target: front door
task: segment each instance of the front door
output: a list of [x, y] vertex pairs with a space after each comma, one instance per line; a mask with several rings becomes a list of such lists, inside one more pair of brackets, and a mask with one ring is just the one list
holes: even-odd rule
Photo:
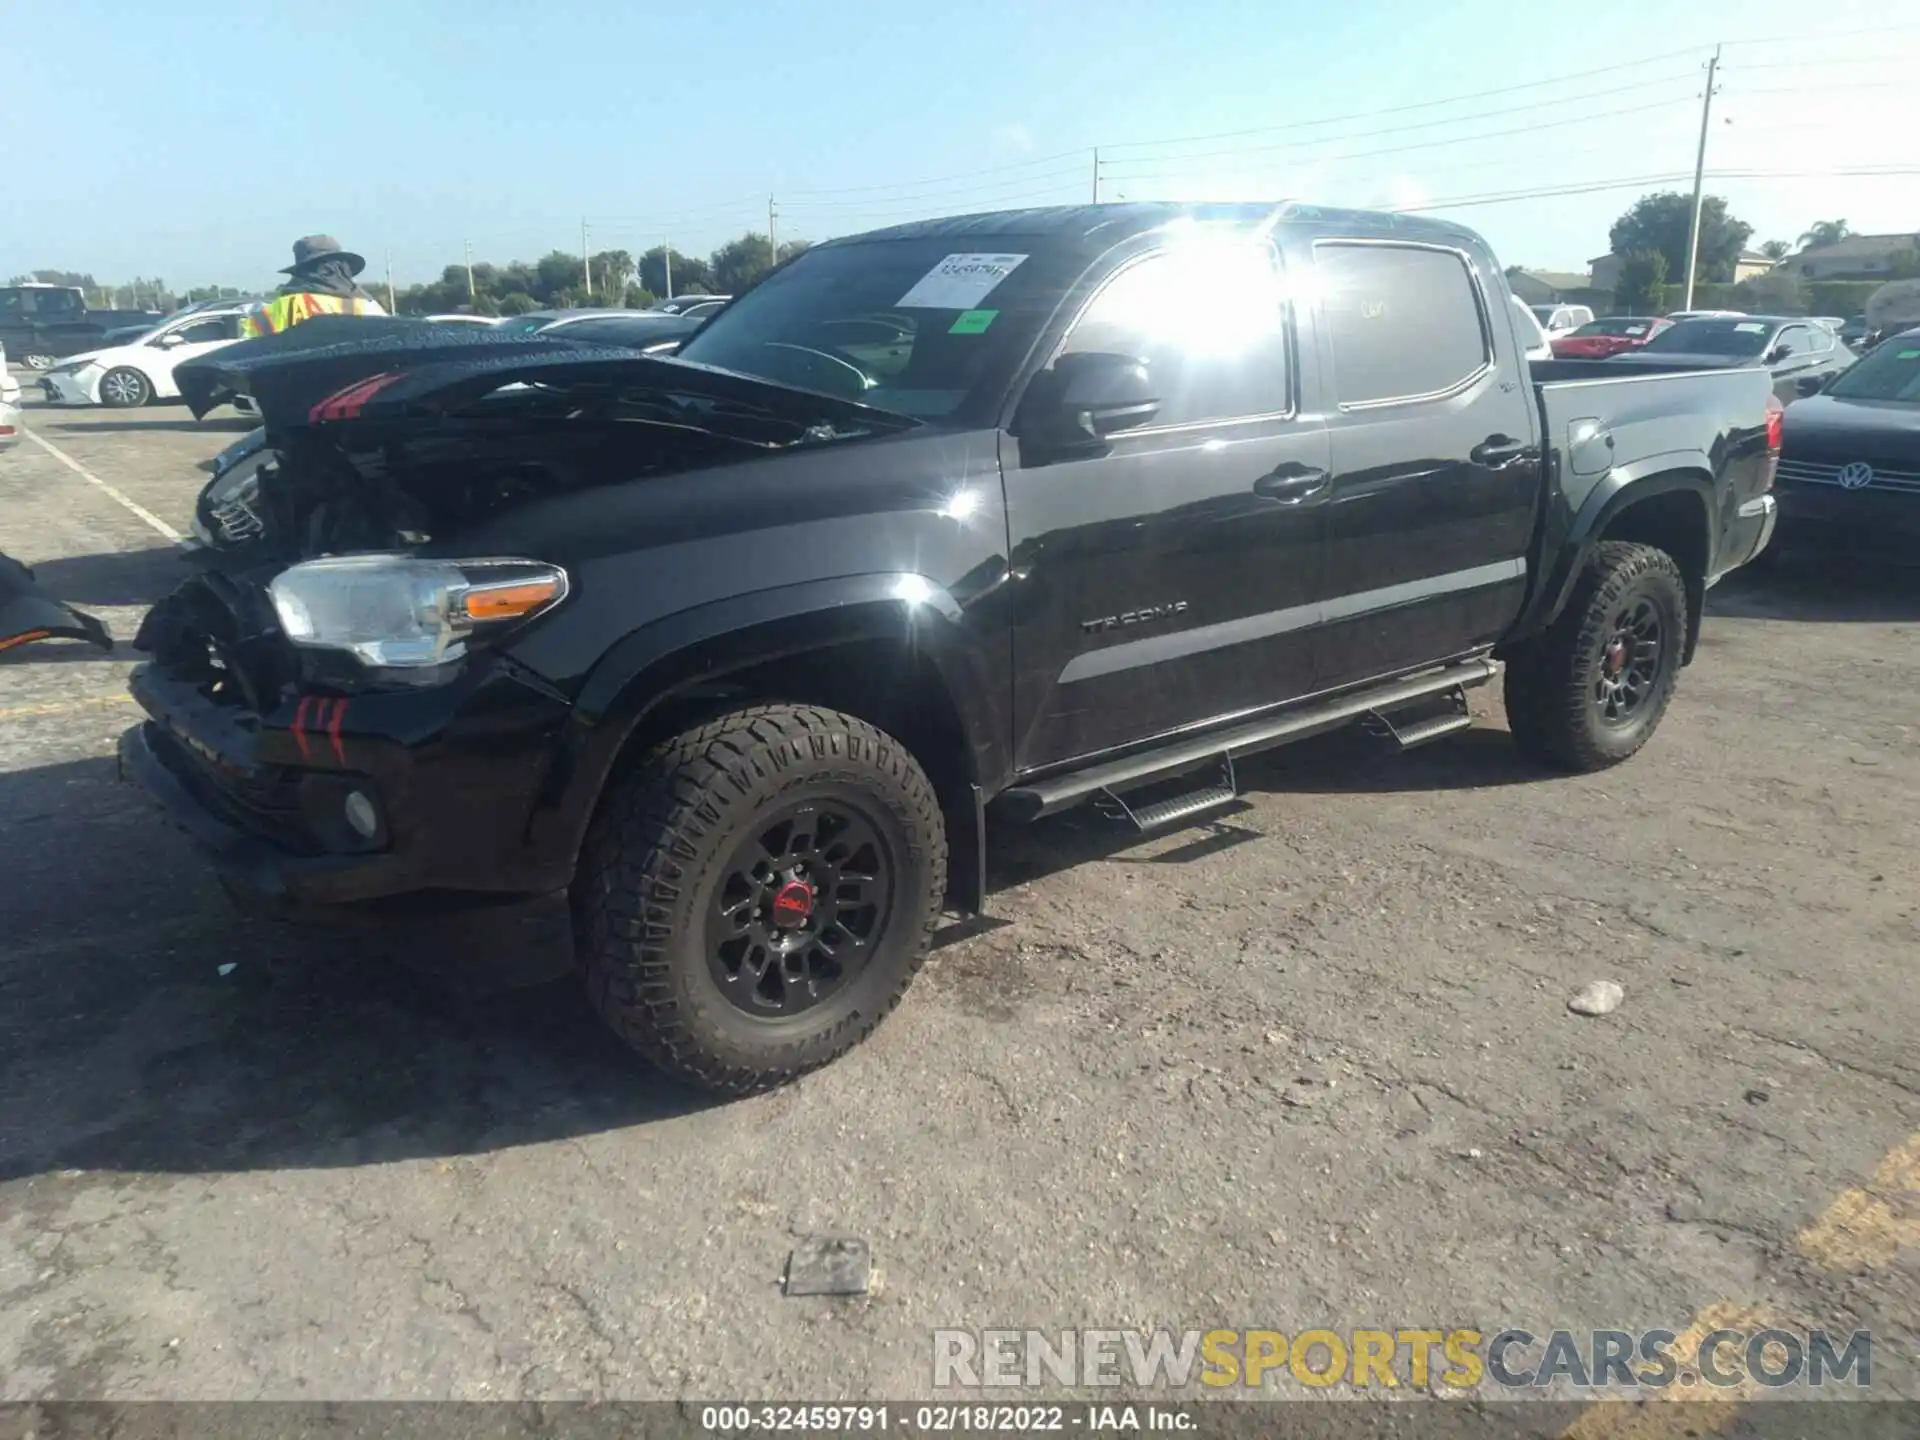
[[[1277, 254], [1267, 237], [1244, 231], [1190, 239], [1128, 259], [1093, 295], [1029, 390], [1004, 452], [1015, 583], [1015, 765], [1031, 771], [1305, 694], [1314, 686], [1310, 629], [1320, 585], [1322, 510], [1329, 480], [1327, 430], [1302, 404], [1295, 334]], [[1140, 423], [1089, 446], [1062, 448], [1042, 437], [1033, 410], [1083, 355], [1131, 357], [1144, 363], [1158, 407]]]
[[1526, 590], [1526, 559], [1542, 487], [1533, 393], [1504, 304], [1505, 287], [1489, 256], [1464, 249], [1406, 242], [1322, 238], [1312, 244], [1335, 480], [1327, 510], [1327, 598], [1315, 664], [1324, 686], [1351, 684], [1469, 652], [1498, 639], [1519, 609]]

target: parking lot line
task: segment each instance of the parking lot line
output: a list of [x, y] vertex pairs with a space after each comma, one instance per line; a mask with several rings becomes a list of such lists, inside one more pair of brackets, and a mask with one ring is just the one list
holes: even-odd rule
[[1795, 1239], [1799, 1251], [1828, 1270], [1844, 1272], [1883, 1267], [1892, 1263], [1901, 1247], [1920, 1247], [1920, 1134], [1916, 1134], [1885, 1156], [1867, 1186], [1849, 1188]]
[[185, 539], [176, 529], [115, 487], [94, 474], [58, 447], [29, 428], [22, 427], [22, 432], [28, 440], [39, 446], [91, 484], [104, 491], [107, 495], [176, 545], [185, 545]]

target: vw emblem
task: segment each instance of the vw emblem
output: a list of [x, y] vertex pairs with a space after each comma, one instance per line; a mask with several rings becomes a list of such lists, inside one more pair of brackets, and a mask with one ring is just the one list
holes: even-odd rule
[[1870, 465], [1865, 462], [1852, 462], [1842, 466], [1837, 475], [1838, 484], [1843, 488], [1850, 490], [1864, 488], [1872, 482], [1874, 473]]

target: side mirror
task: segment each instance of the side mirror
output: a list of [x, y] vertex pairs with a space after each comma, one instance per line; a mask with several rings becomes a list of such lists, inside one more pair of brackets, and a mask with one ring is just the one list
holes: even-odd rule
[[1148, 422], [1158, 412], [1161, 402], [1150, 379], [1146, 363], [1134, 356], [1102, 352], [1084, 352], [1060, 357], [1050, 371], [1053, 399], [1046, 405], [1053, 423], [1048, 426], [1064, 439], [1092, 442]]
[[1824, 386], [1829, 377], [1818, 375], [1807, 375], [1799, 378], [1796, 382], [1796, 392], [1802, 396], [1809, 396], [1818, 393]]
[[1767, 351], [1763, 359], [1763, 363], [1770, 365], [1779, 363], [1787, 358], [1791, 353], [1788, 347], [1784, 345], [1778, 345]]
[[182, 332], [174, 331], [159, 337], [158, 344], [163, 348], [173, 348], [186, 343], [186, 338]]

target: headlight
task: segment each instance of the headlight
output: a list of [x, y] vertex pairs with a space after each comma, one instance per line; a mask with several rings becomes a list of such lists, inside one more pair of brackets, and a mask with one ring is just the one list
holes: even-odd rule
[[348, 652], [370, 667], [407, 669], [436, 666], [462, 657], [469, 637], [502, 630], [558, 605], [568, 594], [568, 576], [559, 567], [523, 559], [429, 560], [394, 554], [362, 554], [318, 559], [293, 566], [274, 579], [268, 589], [282, 629], [295, 645]]

